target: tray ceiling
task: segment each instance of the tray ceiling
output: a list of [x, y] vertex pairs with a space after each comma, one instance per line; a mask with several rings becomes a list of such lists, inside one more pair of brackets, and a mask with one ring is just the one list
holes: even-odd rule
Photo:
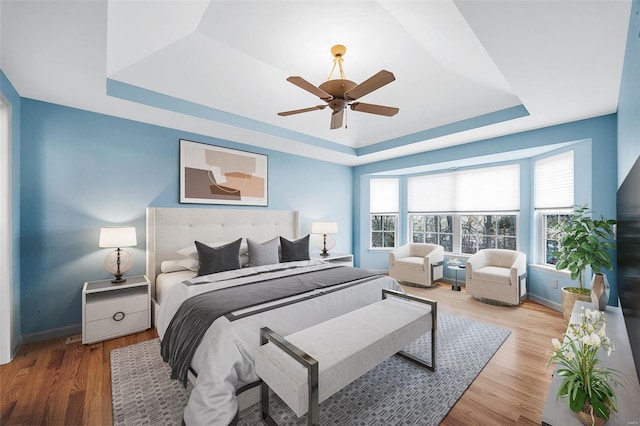
[[[3, 0], [1, 5], [2, 33], [1, 66], [21, 96], [118, 116], [263, 147], [355, 165], [616, 112], [630, 9], [630, 1], [505, 2], [485, 1], [186, 1], [50, 1], [44, 2]], [[346, 78], [359, 83], [383, 69], [393, 72], [397, 80], [361, 98], [363, 102], [399, 107], [400, 112], [392, 118], [348, 110], [345, 129], [329, 130], [330, 109], [280, 118], [276, 112], [313, 106], [323, 102], [285, 80], [295, 74], [318, 86], [327, 79], [334, 61], [329, 49], [336, 43], [347, 47], [344, 63]]]

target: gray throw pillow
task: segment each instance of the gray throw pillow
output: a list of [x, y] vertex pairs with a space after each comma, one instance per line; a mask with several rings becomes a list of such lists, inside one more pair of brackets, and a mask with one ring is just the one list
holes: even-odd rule
[[248, 265], [249, 267], [275, 264], [279, 263], [279, 238], [277, 237], [262, 243], [258, 243], [248, 238], [247, 239], [249, 259]]
[[281, 255], [280, 262], [287, 262], [309, 260], [309, 235], [308, 235], [300, 239], [294, 241], [290, 241], [280, 236]]
[[234, 242], [216, 247], [211, 247], [197, 241], [194, 242], [197, 249], [199, 261], [198, 276], [206, 275], [236, 269], [240, 269], [240, 247], [242, 240], [241, 238]]

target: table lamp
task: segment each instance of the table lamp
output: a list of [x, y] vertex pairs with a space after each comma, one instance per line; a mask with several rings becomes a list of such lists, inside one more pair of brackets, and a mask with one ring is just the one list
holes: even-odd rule
[[112, 227], [102, 227], [100, 231], [99, 247], [104, 248], [116, 248], [116, 250], [107, 255], [104, 262], [104, 267], [106, 271], [116, 276], [111, 282], [115, 284], [120, 284], [127, 281], [123, 276], [132, 266], [132, 256], [126, 251], [121, 249], [121, 247], [129, 247], [137, 245], [135, 227], [129, 226], [116, 226]]
[[[312, 222], [312, 228], [311, 233], [316, 234], [323, 234], [323, 242], [322, 251], [320, 255], [325, 257], [329, 255], [328, 249], [332, 249], [336, 242], [331, 237], [327, 237], [327, 234], [337, 234], [338, 231], [336, 222], [320, 221], [322, 222]], [[326, 246], [329, 244], [329, 247]]]

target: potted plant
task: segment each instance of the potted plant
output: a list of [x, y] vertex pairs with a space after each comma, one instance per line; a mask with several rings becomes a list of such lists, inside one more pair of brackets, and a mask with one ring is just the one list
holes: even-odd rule
[[562, 342], [556, 338], [552, 339], [555, 351], [549, 361], [548, 365], [554, 364], [558, 366], [556, 374], [562, 378], [557, 397], [566, 398], [569, 407], [584, 425], [602, 425], [608, 420], [611, 413], [617, 411], [617, 398], [612, 386], [623, 385], [617, 380], [620, 376], [616, 370], [601, 368], [598, 356], [599, 348], [603, 348], [608, 357], [615, 350], [614, 346], [606, 336], [605, 317], [601, 311], [587, 309], [582, 308], [580, 322], [569, 324]]
[[604, 291], [609, 289], [605, 277], [602, 273], [603, 269], [612, 270], [611, 257], [608, 250], [615, 247], [612, 238], [614, 234], [613, 227], [615, 220], [607, 219], [603, 216], [599, 219], [594, 219], [590, 216], [594, 213], [585, 204], [576, 208], [568, 219], [558, 224], [557, 232], [560, 242], [560, 247], [558, 251], [554, 251], [553, 255], [557, 258], [556, 270], [569, 269], [572, 281], [578, 279], [579, 287], [563, 287], [562, 292], [562, 305], [565, 321], [570, 317], [576, 299], [590, 301], [590, 290], [585, 288], [583, 284], [583, 274], [588, 265], [601, 283]]

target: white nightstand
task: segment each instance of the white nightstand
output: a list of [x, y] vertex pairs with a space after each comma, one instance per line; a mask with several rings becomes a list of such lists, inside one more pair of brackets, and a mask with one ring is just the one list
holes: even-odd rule
[[315, 254], [311, 255], [311, 259], [316, 259], [323, 260], [330, 263], [353, 267], [354, 263], [353, 254], [329, 253], [329, 256], [322, 256], [319, 254]]
[[82, 295], [82, 340], [84, 344], [92, 343], [134, 333], [148, 329], [151, 325], [150, 308], [150, 282], [146, 276], [126, 277], [126, 282], [121, 284], [112, 284], [110, 280], [93, 281], [84, 283]]

